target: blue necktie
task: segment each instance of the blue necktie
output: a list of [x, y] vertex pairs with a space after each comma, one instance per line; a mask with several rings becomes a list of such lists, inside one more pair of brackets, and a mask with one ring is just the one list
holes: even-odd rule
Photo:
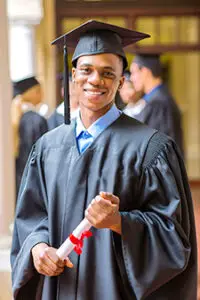
[[86, 131], [83, 131], [80, 136], [79, 139], [79, 149], [80, 153], [83, 153], [90, 145], [93, 141], [93, 138], [91, 134]]

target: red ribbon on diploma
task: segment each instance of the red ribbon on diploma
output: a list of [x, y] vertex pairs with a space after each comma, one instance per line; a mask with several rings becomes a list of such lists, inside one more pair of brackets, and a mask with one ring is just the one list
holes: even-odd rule
[[70, 234], [69, 238], [71, 242], [75, 245], [74, 250], [78, 255], [82, 254], [83, 242], [84, 238], [88, 238], [92, 236], [92, 232], [90, 231], [87, 231], [83, 232], [80, 238], [75, 237], [73, 234]]

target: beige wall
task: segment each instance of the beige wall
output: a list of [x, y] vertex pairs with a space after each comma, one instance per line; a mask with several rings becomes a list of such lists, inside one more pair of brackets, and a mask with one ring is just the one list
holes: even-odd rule
[[200, 179], [200, 83], [200, 53], [186, 53], [184, 54], [176, 54], [171, 57], [171, 71], [170, 73], [172, 90], [175, 97], [183, 114], [183, 125], [185, 142], [186, 156], [186, 163], [189, 177], [192, 179]]

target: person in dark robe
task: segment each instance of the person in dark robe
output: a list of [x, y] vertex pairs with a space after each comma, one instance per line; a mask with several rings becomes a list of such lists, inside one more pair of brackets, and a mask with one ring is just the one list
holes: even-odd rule
[[[80, 116], [69, 124], [64, 124], [50, 131], [41, 137], [33, 147], [23, 176], [16, 213], [11, 254], [13, 296], [15, 300], [25, 299], [60, 300], [130, 300], [137, 299], [158, 300], [196, 299], [197, 279], [197, 253], [193, 206], [186, 172], [180, 151], [173, 140], [164, 134], [126, 115], [116, 108], [114, 101], [116, 93], [122, 87], [124, 80], [123, 71], [127, 66], [127, 60], [122, 47], [148, 36], [147, 35], [97, 21], [89, 21], [53, 42], [76, 48], [72, 60], [73, 68], [72, 73], [80, 108]], [[92, 225], [93, 236], [84, 240], [83, 252], [80, 256], [73, 252], [63, 261], [55, 254], [58, 248], [77, 226], [85, 216]]]
[[139, 54], [135, 56], [130, 68], [131, 74], [131, 79], [137, 92], [138, 91], [143, 91], [145, 94], [143, 98], [146, 102], [146, 106], [144, 108], [140, 113], [135, 116], [136, 119], [146, 124], [155, 129], [159, 130], [173, 138], [179, 147], [184, 156], [184, 147], [182, 126], [182, 122], [181, 113], [173, 97], [165, 83], [163, 82], [162, 75], [162, 67], [159, 54]]
[[12, 105], [15, 112], [12, 114], [12, 118], [14, 133], [15, 152], [16, 160], [16, 200], [18, 195], [18, 194], [22, 176], [29, 154], [34, 143], [48, 130], [47, 123], [46, 119], [37, 112], [36, 107], [38, 105], [42, 102], [42, 93], [40, 84], [36, 78], [33, 76], [21, 80], [13, 84], [14, 90], [14, 97]]

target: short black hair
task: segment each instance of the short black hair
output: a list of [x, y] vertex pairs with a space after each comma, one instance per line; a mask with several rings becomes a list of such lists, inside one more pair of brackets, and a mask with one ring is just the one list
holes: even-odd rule
[[160, 55], [158, 54], [139, 54], [138, 56], [137, 54], [133, 61], [134, 63], [138, 64], [138, 65], [140, 68], [145, 67], [151, 70], [153, 76], [157, 78], [162, 76], [162, 65], [160, 61]]

